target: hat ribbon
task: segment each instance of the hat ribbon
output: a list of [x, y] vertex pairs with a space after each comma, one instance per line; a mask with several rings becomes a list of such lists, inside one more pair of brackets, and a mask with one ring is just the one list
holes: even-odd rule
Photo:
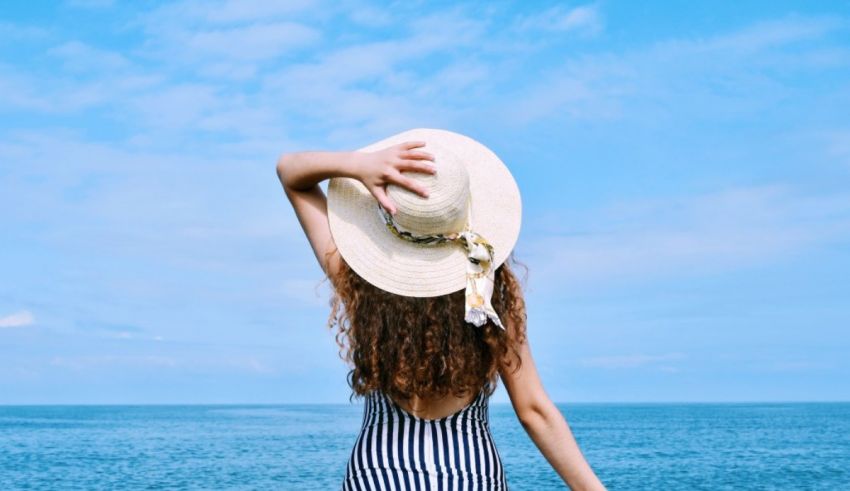
[[408, 231], [402, 230], [395, 224], [391, 214], [385, 210], [379, 202], [378, 207], [384, 219], [386, 226], [395, 236], [414, 243], [426, 245], [434, 245], [449, 242], [460, 244], [465, 250], [468, 258], [466, 275], [465, 310], [464, 320], [479, 327], [485, 324], [488, 318], [500, 328], [505, 329], [491, 304], [495, 274], [492, 267], [494, 252], [493, 246], [479, 234], [471, 230], [470, 221], [470, 213], [467, 214], [467, 221], [463, 230], [457, 233], [445, 234], [416, 235]]

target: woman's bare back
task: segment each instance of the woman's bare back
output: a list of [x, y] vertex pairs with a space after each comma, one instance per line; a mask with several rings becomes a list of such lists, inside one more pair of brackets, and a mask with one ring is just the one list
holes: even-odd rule
[[475, 399], [478, 394], [469, 394], [460, 398], [448, 393], [445, 397], [430, 399], [423, 399], [414, 395], [407, 401], [393, 400], [397, 405], [410, 414], [423, 419], [440, 419], [452, 415], [470, 405]]

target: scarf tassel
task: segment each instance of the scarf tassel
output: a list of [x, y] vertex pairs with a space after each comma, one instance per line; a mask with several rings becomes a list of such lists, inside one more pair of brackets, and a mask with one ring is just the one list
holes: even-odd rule
[[465, 312], [465, 321], [479, 327], [483, 326], [489, 319], [501, 329], [505, 329], [498, 316], [491, 304], [491, 299], [494, 287], [494, 272], [492, 268], [493, 253], [492, 247], [485, 239], [475, 232], [465, 230], [459, 234], [460, 241], [466, 250], [468, 259], [467, 268], [467, 274]]

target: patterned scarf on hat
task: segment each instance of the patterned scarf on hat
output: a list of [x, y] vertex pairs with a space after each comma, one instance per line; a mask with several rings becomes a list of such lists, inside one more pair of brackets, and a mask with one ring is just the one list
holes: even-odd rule
[[468, 221], [463, 231], [446, 235], [441, 234], [429, 235], [415, 235], [407, 231], [400, 230], [395, 224], [391, 214], [378, 202], [378, 207], [389, 230], [398, 237], [411, 242], [428, 245], [449, 242], [459, 243], [466, 250], [468, 261], [466, 274], [467, 278], [466, 287], [465, 316], [464, 320], [479, 327], [485, 324], [488, 318], [500, 328], [505, 329], [491, 304], [495, 274], [491, 266], [494, 256], [493, 246], [486, 241], [481, 235], [471, 230]]

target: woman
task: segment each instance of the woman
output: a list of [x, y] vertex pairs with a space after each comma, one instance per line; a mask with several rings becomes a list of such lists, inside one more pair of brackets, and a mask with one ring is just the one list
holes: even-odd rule
[[[520, 423], [554, 469], [571, 489], [605, 489], [583, 456], [564, 418], [543, 390], [527, 341], [525, 304], [519, 282], [507, 263], [518, 235], [521, 214], [519, 192], [506, 166], [484, 145], [464, 135], [439, 129], [414, 129], [395, 135], [353, 152], [308, 151], [281, 155], [276, 172], [319, 262], [334, 288], [329, 325], [338, 327], [337, 338], [343, 358], [352, 365], [348, 380], [354, 394], [366, 397], [363, 424], [350, 456], [342, 489], [441, 489], [508, 489], [502, 463], [489, 430], [488, 399], [501, 377]], [[317, 183], [330, 178], [327, 198]]]

